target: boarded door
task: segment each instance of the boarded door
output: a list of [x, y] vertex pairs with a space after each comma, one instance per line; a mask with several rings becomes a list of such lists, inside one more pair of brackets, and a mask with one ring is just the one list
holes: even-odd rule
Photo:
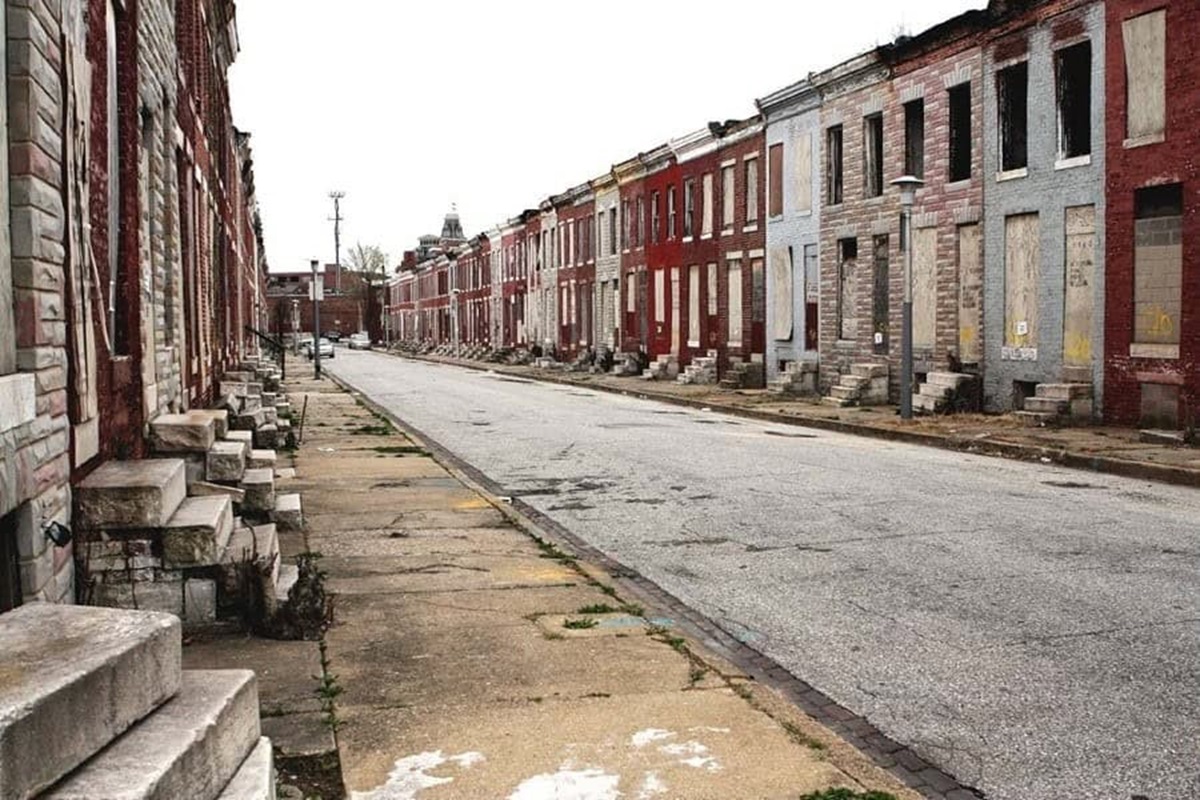
[[937, 280], [937, 228], [930, 227], [913, 230], [913, 343], [915, 348], [934, 349], [936, 338]]
[[672, 267], [671, 272], [671, 352], [677, 355], [681, 352], [682, 346], [681, 294], [681, 276], [679, 267]]
[[979, 224], [968, 224], [957, 227], [957, 261], [959, 281], [958, 315], [958, 335], [959, 357], [963, 363], [979, 363], [982, 358], [982, 283], [983, 279], [980, 228]]
[[764, 261], [760, 258], [751, 261], [751, 309], [752, 315], [751, 338], [751, 353], [765, 354], [766, 329], [765, 320], [766, 298], [765, 271]]
[[688, 299], [688, 346], [695, 348], [700, 346], [701, 332], [701, 294], [700, 267], [692, 264], [689, 268]]
[[1038, 341], [1038, 310], [1037, 303], [1040, 268], [1039, 219], [1035, 213], [1007, 216], [1005, 227], [1005, 316], [1003, 357], [1018, 360], [1036, 360]]
[[879, 235], [874, 237], [873, 248], [874, 277], [872, 310], [873, 328], [873, 351], [878, 354], [887, 354], [889, 345], [889, 235]]
[[742, 343], [743, 335], [742, 276], [741, 261], [729, 261], [727, 266], [728, 308], [728, 346], [740, 348]]
[[1092, 366], [1093, 285], [1095, 268], [1095, 208], [1091, 205], [1066, 209], [1066, 259], [1064, 305], [1063, 358], [1065, 364], [1072, 366]]
[[772, 338], [777, 341], [791, 341], [793, 334], [794, 282], [789, 248], [778, 247], [771, 250], [770, 256], [771, 264]]
[[810, 352], [818, 350], [819, 342], [819, 301], [820, 293], [819, 282], [820, 268], [818, 256], [818, 247], [814, 244], [804, 245], [804, 282], [805, 304], [805, 350]]

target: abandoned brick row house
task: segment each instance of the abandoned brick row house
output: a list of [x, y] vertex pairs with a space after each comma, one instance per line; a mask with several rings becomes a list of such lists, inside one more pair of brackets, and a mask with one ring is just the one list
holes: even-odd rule
[[211, 403], [222, 371], [259, 348], [250, 329], [263, 327], [263, 281], [266, 267], [255, 200], [250, 138], [232, 125], [226, 74], [238, 51], [233, 1], [225, 0], [9, 0], [4, 15], [3, 145], [0, 149], [0, 200], [9, 212], [0, 230], [0, 612], [31, 601], [75, 602], [78, 542], [47, 531], [77, 528], [72, 499], [77, 486], [106, 463], [149, 456], [150, 424], [158, 418]]
[[[1187, 44], [1196, 34], [1200, 8], [1180, 0], [995, 0], [985, 9], [970, 11], [923, 32], [876, 47], [759, 99], [755, 119], [711, 125], [616, 164], [604, 175], [552, 198], [471, 244], [523, 230], [527, 247], [514, 275], [530, 299], [517, 310], [515, 286], [493, 291], [493, 309], [506, 323], [459, 334], [458, 342], [497, 350], [540, 345], [567, 361], [585, 351], [640, 352], [670, 378], [698, 362], [739, 384], [824, 393], [839, 404], [895, 401], [906, 390], [925, 411], [943, 411], [961, 401], [993, 411], [1019, 411], [1032, 423], [1059, 417], [1172, 427], [1194, 425], [1200, 394], [1200, 266], [1195, 149], [1200, 86]], [[393, 330], [420, 337], [404, 320], [445, 300], [419, 291], [421, 273], [465, 257], [451, 248], [392, 277], [390, 303]], [[912, 257], [914, 386], [900, 386], [901, 317], [906, 289], [906, 245]], [[920, 178], [906, 232], [897, 177]]]

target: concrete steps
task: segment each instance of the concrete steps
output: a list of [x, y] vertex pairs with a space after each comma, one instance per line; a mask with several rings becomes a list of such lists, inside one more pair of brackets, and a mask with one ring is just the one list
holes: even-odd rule
[[41, 796], [42, 800], [177, 800], [215, 800], [233, 779], [247, 757], [259, 743], [260, 729], [255, 673], [241, 670], [221, 671], [184, 671], [179, 693]]
[[287, 603], [291, 588], [296, 584], [299, 578], [299, 568], [295, 565], [283, 565], [280, 569], [279, 579], [276, 584], [276, 602], [281, 606]]
[[233, 504], [228, 496], [187, 497], [161, 531], [161, 540], [164, 566], [175, 568], [218, 564], [233, 531]]
[[216, 423], [213, 417], [206, 415], [185, 413], [161, 415], [150, 423], [150, 443], [155, 452], [161, 454], [205, 453], [217, 439]]
[[187, 494], [184, 462], [180, 459], [147, 459], [138, 461], [108, 461], [80, 483], [75, 492], [76, 507], [73, 525], [84, 530], [130, 529], [159, 528], [166, 524]]
[[244, 760], [233, 777], [219, 796], [218, 800], [276, 800], [276, 775], [273, 757], [273, 749], [269, 739], [262, 737], [252, 751]]
[[1091, 383], [1043, 383], [1036, 386], [1035, 395], [1024, 399], [1021, 411], [1037, 414], [1048, 415], [1050, 419], [1041, 421], [1037, 424], [1055, 424], [1088, 423], [1092, 421], [1093, 411], [1093, 388]]
[[240, 482], [247, 467], [247, 461], [248, 449], [242, 441], [218, 440], [206, 452], [205, 472], [207, 481], [219, 483], [236, 483]]
[[269, 515], [275, 510], [276, 502], [274, 471], [269, 468], [246, 469], [239, 486], [245, 491], [245, 497], [241, 505], [242, 513], [263, 516]]
[[967, 391], [978, 379], [970, 374], [947, 372], [931, 372], [926, 375], [925, 381], [919, 385], [918, 390], [913, 396], [913, 409], [932, 414], [943, 413], [953, 408], [969, 408], [973, 405]]
[[303, 517], [301, 497], [298, 493], [279, 494], [276, 498], [275, 507], [271, 516], [272, 521], [276, 523], [281, 530], [288, 532], [299, 532], [303, 530]]
[[176, 693], [180, 687], [181, 632], [179, 619], [165, 614], [139, 613], [98, 608], [33, 604], [0, 616], [0, 652], [3, 656], [5, 678], [0, 682], [0, 798], [31, 797], [59, 780]]
[[838, 383], [832, 386], [829, 394], [823, 399], [824, 403], [838, 407], [873, 405], [880, 405], [888, 403], [888, 366], [879, 364], [867, 363], [852, 364], [850, 372], [840, 375]]

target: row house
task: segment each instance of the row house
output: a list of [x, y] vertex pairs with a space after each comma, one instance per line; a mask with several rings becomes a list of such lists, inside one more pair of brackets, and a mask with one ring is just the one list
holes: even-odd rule
[[[911, 391], [918, 409], [945, 409], [948, 387], [971, 392], [958, 400], [994, 411], [1021, 411], [1040, 422], [1054, 415], [1173, 426], [1194, 425], [1200, 386], [1196, 305], [1200, 279], [1192, 269], [1196, 126], [1190, 124], [1199, 91], [1185, 45], [1197, 27], [1195, 4], [1168, 0], [993, 0], [986, 9], [969, 11], [921, 33], [879, 46], [759, 99], [755, 119], [710, 125], [614, 165], [608, 174], [543, 202], [525, 226], [532, 240], [525, 340], [572, 354], [589, 347], [605, 347], [684, 367], [714, 351], [722, 375], [738, 373], [738, 385], [772, 384], [830, 393], [838, 403], [892, 402]], [[910, 258], [915, 383], [899, 385], [907, 254]], [[921, 180], [906, 218], [896, 180], [904, 175]]]
[[0, 612], [29, 601], [75, 602], [77, 546], [69, 539], [47, 534], [53, 523], [84, 538], [83, 519], [72, 506], [76, 487], [108, 461], [138, 459], [150, 455], [150, 426], [160, 417], [212, 403], [216, 381], [227, 367], [257, 353], [256, 331], [265, 328], [265, 255], [255, 202], [250, 137], [233, 128], [226, 76], [239, 48], [232, 0], [67, 0], [49, 4], [12, 2], [4, 7], [3, 143], [0, 147], [0, 200], [8, 211], [0, 231]]
[[526, 341], [529, 322], [526, 316], [528, 312], [525, 302], [525, 296], [529, 293], [531, 272], [529, 265], [529, 253], [528, 248], [529, 232], [526, 222], [519, 216], [510, 220], [501, 232], [501, 240], [502, 251], [500, 261], [503, 278], [503, 294], [507, 298], [509, 306], [508, 329], [511, 346], [523, 345]]
[[1106, 243], [1103, 352], [1105, 359], [1104, 409], [1106, 421], [1122, 424], [1140, 424], [1171, 429], [1196, 427], [1200, 411], [1200, 158], [1200, 126], [1196, 123], [1200, 102], [1200, 65], [1191, 49], [1200, 30], [1200, 4], [1186, 1], [1109, 0], [1106, 6], [1106, 48], [1095, 48], [1095, 58], [1104, 64], [1106, 86], [1104, 116], [1106, 171], [1105, 211]]
[[458, 334], [458, 341], [478, 344], [486, 346], [490, 345], [491, 324], [490, 319], [492, 300], [490, 265], [490, 248], [486, 236], [475, 236], [451, 261], [451, 293], [455, 300]]
[[557, 263], [557, 310], [558, 328], [555, 342], [561, 357], [572, 358], [587, 350], [595, 341], [591, 334], [594, 314], [593, 291], [595, 280], [595, 254], [594, 199], [590, 183], [584, 183], [555, 198], [557, 213], [556, 241]]

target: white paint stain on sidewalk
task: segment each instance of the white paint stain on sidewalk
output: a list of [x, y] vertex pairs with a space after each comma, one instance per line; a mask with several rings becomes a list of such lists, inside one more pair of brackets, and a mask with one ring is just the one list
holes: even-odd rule
[[523, 781], [509, 797], [509, 800], [617, 800], [621, 795], [618, 789], [620, 777], [595, 768], [579, 770], [570, 769], [568, 764], [564, 764], [557, 772], [538, 775]]
[[366, 792], [352, 792], [350, 800], [414, 800], [422, 790], [453, 782], [454, 778], [430, 775], [430, 771], [451, 763], [461, 769], [468, 769], [486, 760], [482, 753], [474, 752], [467, 752], [456, 755], [445, 756], [441, 750], [422, 753], [397, 760], [386, 784], [374, 790]]

